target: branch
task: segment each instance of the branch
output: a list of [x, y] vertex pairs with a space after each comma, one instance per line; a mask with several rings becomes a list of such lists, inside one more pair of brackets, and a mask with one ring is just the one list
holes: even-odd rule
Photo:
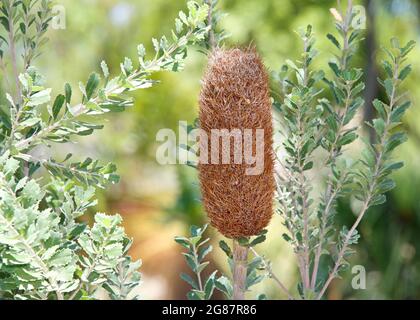
[[246, 284], [248, 264], [248, 254], [249, 248], [247, 247], [241, 246], [237, 240], [233, 240], [233, 300], [245, 300]]
[[7, 68], [6, 70], [6, 65], [4, 61], [3, 57], [0, 56], [0, 69], [2, 70], [3, 74], [3, 78], [5, 79], [6, 85], [9, 91], [13, 90], [12, 89], [8, 75]]
[[315, 254], [313, 270], [311, 281], [311, 287], [313, 290], [315, 289], [321, 255], [322, 255], [323, 244], [326, 232], [327, 224], [328, 217], [334, 203], [343, 186], [343, 182], [341, 179], [338, 186], [334, 189], [329, 198], [325, 207], [324, 213], [322, 214], [320, 230], [320, 234], [319, 241], [317, 245], [317, 250]]
[[[302, 199], [303, 228], [303, 248], [304, 252], [303, 257], [303, 276], [302, 280], [306, 289], [308, 289], [310, 285], [309, 271], [310, 267], [309, 228], [309, 214], [308, 199], [309, 195], [305, 187], [306, 185], [306, 179], [303, 165], [304, 161], [301, 157], [301, 150], [305, 141], [303, 139], [306, 129], [301, 119], [303, 115], [300, 110], [303, 106], [299, 106], [298, 126], [299, 130], [298, 134], [300, 139], [298, 149], [298, 158], [297, 163], [299, 164], [299, 168], [298, 175], [300, 184], [299, 189]], [[309, 38], [305, 38], [304, 43], [304, 56], [303, 69], [304, 73], [303, 86], [306, 87], [308, 83], [309, 79], [309, 71], [308, 48], [309, 44], [308, 42]]]
[[331, 282], [336, 276], [339, 269], [342, 264], [342, 261], [349, 245], [350, 240], [355, 232], [361, 221], [369, 208], [372, 199], [376, 190], [383, 161], [386, 152], [385, 148], [386, 140], [391, 129], [392, 123], [391, 119], [392, 111], [396, 102], [396, 94], [399, 78], [399, 63], [400, 57], [397, 58], [393, 74], [393, 84], [389, 107], [389, 111], [386, 118], [385, 127], [383, 133], [380, 137], [380, 150], [377, 154], [376, 158], [375, 167], [372, 175], [373, 179], [371, 183], [364, 202], [360, 211], [358, 217], [344, 239], [342, 247], [338, 254], [334, 267], [317, 298], [318, 300], [322, 298]]
[[[329, 153], [324, 165], [328, 165], [330, 170], [326, 183], [327, 187], [324, 198], [325, 207], [321, 215], [321, 220], [319, 236], [319, 240], [317, 244], [317, 249], [315, 255], [312, 275], [311, 280], [311, 288], [314, 290], [316, 286], [316, 282], [318, 275], [320, 260], [324, 243], [328, 219], [333, 206], [342, 189], [343, 185], [339, 182], [334, 191], [333, 188], [333, 175], [332, 171], [340, 152], [341, 147], [338, 144], [341, 138], [349, 131], [345, 130], [345, 118], [348, 112], [354, 97], [352, 97], [352, 87], [354, 83], [346, 80], [345, 85], [346, 96], [344, 104], [344, 108], [342, 112], [338, 111], [337, 113], [339, 121], [336, 137], [330, 147]], [[349, 1], [346, 13], [341, 12], [340, 14], [343, 20], [341, 25], [342, 29], [343, 43], [341, 51], [340, 68], [341, 72], [348, 70], [348, 59], [350, 51], [350, 45], [349, 40], [351, 28], [353, 7], [352, 2]], [[337, 3], [339, 10], [340, 8], [340, 3]], [[341, 78], [337, 77], [340, 82]]]
[[210, 49], [212, 49], [218, 44], [216, 44], [214, 28], [213, 21], [213, 12], [214, 6], [213, 1], [215, 0], [205, 0], [205, 2], [209, 7], [207, 21], [208, 26], [210, 27], [209, 34], [209, 41]]
[[249, 248], [254, 255], [254, 256], [261, 259], [263, 263], [263, 265], [268, 274], [270, 278], [272, 278], [281, 289], [288, 297], [289, 300], [294, 300], [293, 296], [292, 296], [288, 290], [280, 280], [274, 273], [271, 267], [269, 262], [263, 257], [259, 255], [253, 247]]
[[28, 154], [25, 157], [25, 161], [37, 162], [41, 164], [53, 175], [68, 178], [70, 174], [77, 181], [88, 186], [93, 185], [102, 188], [108, 183], [113, 183], [118, 182], [119, 178], [115, 173], [116, 167], [111, 163], [107, 164], [103, 166], [98, 164], [98, 161], [93, 161], [90, 157], [81, 162], [71, 163], [64, 164], [71, 156], [70, 154], [63, 163], [57, 162], [50, 159], [41, 159]]
[[[74, 111], [71, 117], [64, 117], [59, 119], [53, 124], [43, 129], [30, 137], [16, 143], [16, 149], [23, 150], [40, 141], [46, 137], [55, 130], [64, 125], [68, 122], [72, 123], [76, 119], [81, 116], [86, 115], [89, 110], [85, 104], [81, 103], [71, 108]], [[141, 67], [135, 72], [128, 77], [126, 81], [131, 81], [141, 76], [147, 76], [154, 72], [165, 60], [167, 58], [177, 50], [186, 44], [181, 43], [176, 43], [169, 48], [166, 55], [161, 56], [159, 59], [156, 59], [149, 63], [145, 68]], [[108, 89], [104, 92], [104, 96], [117, 95], [121, 95], [121, 91], [125, 91], [126, 89], [123, 84], [118, 84]], [[100, 103], [102, 97], [98, 96], [88, 102], [94, 103]], [[192, 36], [194, 31], [190, 30], [185, 36], [187, 42]]]
[[9, 15], [8, 20], [8, 28], [9, 28], [8, 32], [8, 36], [12, 66], [14, 77], [16, 89], [15, 100], [17, 104], [21, 104], [21, 88], [19, 78], [19, 73], [17, 65], [17, 57], [15, 45], [14, 20], [13, 11], [14, 1], [10, 1], [9, 3], [8, 12]]

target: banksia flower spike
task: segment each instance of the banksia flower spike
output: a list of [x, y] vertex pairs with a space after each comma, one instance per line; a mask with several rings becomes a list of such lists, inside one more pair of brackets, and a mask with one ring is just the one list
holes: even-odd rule
[[[234, 238], [247, 237], [259, 234], [268, 224], [272, 216], [272, 206], [275, 187], [273, 170], [274, 164], [272, 145], [272, 126], [271, 103], [269, 89], [268, 75], [262, 62], [255, 49], [242, 50], [238, 49], [217, 49], [211, 54], [208, 68], [204, 77], [200, 99], [200, 128], [210, 138], [215, 130], [229, 130], [221, 138], [231, 142], [235, 138], [233, 132], [241, 133], [241, 139], [229, 144], [233, 147], [226, 150], [229, 145], [217, 143], [217, 147], [212, 143], [208, 143], [208, 165], [200, 162], [199, 167], [200, 182], [204, 206], [212, 225], [228, 238]], [[248, 148], [257, 159], [254, 164], [248, 164], [246, 160]], [[243, 162], [234, 161], [239, 145], [242, 144], [241, 156]], [[222, 162], [223, 152], [230, 152], [229, 164]], [[257, 129], [263, 133], [263, 139], [258, 141]], [[246, 138], [246, 130], [252, 133], [252, 140]], [[220, 160], [220, 164], [214, 163], [215, 155]]]
[[233, 238], [233, 300], [241, 300], [245, 298], [248, 261], [248, 248], [240, 245], [238, 239], [259, 234], [268, 224], [272, 216], [274, 190], [275, 186], [273, 173], [274, 163], [272, 145], [272, 119], [268, 75], [260, 58], [254, 49], [243, 50], [239, 49], [224, 50], [216, 49], [210, 57], [209, 65], [204, 78], [200, 99], [200, 124], [201, 128], [199, 174], [204, 206], [212, 225], [228, 238]]

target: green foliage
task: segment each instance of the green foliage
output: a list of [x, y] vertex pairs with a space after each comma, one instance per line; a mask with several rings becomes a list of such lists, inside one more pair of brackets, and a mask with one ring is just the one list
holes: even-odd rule
[[[44, 0], [2, 0], [0, 10], [0, 21], [7, 37], [0, 36], [0, 63], [3, 78], [8, 85], [7, 105], [1, 107], [0, 145], [0, 297], [10, 299], [97, 299], [106, 292], [111, 299], [138, 299], [136, 291], [140, 283], [139, 262], [132, 262], [128, 254], [131, 243], [121, 226], [122, 221], [120, 215], [108, 216], [101, 213], [95, 214], [95, 223], [90, 227], [78, 221], [89, 207], [96, 205], [95, 188], [118, 182], [115, 164], [100, 165], [99, 161], [88, 158], [83, 161], [69, 162], [73, 155], [67, 155], [63, 161], [35, 157], [32, 152], [36, 147], [69, 142], [77, 136], [87, 136], [104, 126], [96, 122], [106, 113], [123, 111], [133, 103], [128, 92], [151, 87], [157, 82], [151, 79], [152, 74], [161, 71], [177, 71], [182, 70], [189, 46], [203, 41], [209, 29], [206, 24], [208, 6], [188, 1], [189, 14], [180, 12], [170, 41], [163, 37], [158, 41], [153, 39], [155, 54], [151, 59], [147, 58], [143, 44], [138, 46], [138, 63], [125, 58], [117, 75], [113, 77], [106, 63], [101, 62], [102, 76], [93, 72], [84, 83], [80, 83], [81, 101], [75, 102], [72, 87], [66, 83], [62, 93], [52, 99], [52, 90], [46, 87], [44, 78], [33, 65], [33, 61], [39, 54], [39, 48], [46, 42], [45, 33], [53, 16], [51, 11], [52, 1]], [[50, 175], [49, 179], [36, 180], [33, 175], [42, 165]], [[16, 48], [20, 44], [23, 48], [22, 58], [17, 55]], [[5, 67], [9, 62], [12, 67], [12, 73]]]
[[[96, 214], [94, 224], [90, 229], [86, 224], [78, 223], [75, 219], [83, 214], [85, 210], [96, 203], [92, 200], [94, 193], [92, 189], [75, 188], [65, 191], [61, 189], [60, 182], [53, 180], [46, 191], [42, 191], [41, 187], [35, 180], [24, 177], [20, 179], [15, 178], [20, 163], [6, 153], [0, 157], [0, 226], [0, 290], [4, 298], [19, 299], [71, 299], [76, 298], [93, 299], [99, 289], [115, 287], [129, 289], [130, 285], [122, 281], [134, 281], [137, 286], [140, 276], [136, 270], [139, 265], [130, 261], [126, 255], [130, 242], [122, 230], [120, 216], [107, 216], [103, 214]], [[53, 190], [59, 190], [63, 192], [65, 200], [60, 202], [60, 211], [54, 209], [55, 203], [43, 210], [42, 200], [49, 204], [57, 200]], [[126, 298], [129, 292], [117, 294], [111, 291], [115, 298]], [[120, 270], [125, 265], [124, 273]]]
[[375, 100], [374, 105], [377, 110], [377, 118], [372, 120], [368, 125], [373, 128], [375, 136], [375, 143], [371, 145], [368, 143], [363, 153], [362, 165], [357, 174], [356, 182], [359, 187], [356, 197], [370, 206], [378, 205], [385, 201], [385, 193], [394, 188], [395, 184], [389, 177], [392, 172], [402, 167], [403, 163], [392, 161], [394, 149], [406, 141], [406, 135], [400, 128], [401, 122], [401, 118], [410, 105], [410, 101], [405, 100], [407, 93], [401, 93], [399, 89], [402, 82], [410, 73], [411, 67], [406, 65], [407, 56], [414, 46], [414, 42], [409, 42], [405, 47], [401, 47], [396, 39], [391, 41], [392, 46], [390, 50], [384, 48], [390, 59], [383, 61], [383, 66], [387, 74], [387, 79], [378, 81], [385, 89], [387, 97], [387, 101]]
[[[368, 124], [375, 133], [375, 142], [365, 141], [365, 148], [360, 159], [353, 159], [345, 152], [347, 147], [359, 139], [358, 126], [354, 124], [356, 114], [365, 101], [361, 96], [365, 86], [361, 80], [363, 76], [362, 70], [351, 66], [352, 58], [356, 52], [361, 38], [361, 31], [353, 28], [354, 10], [350, 3], [347, 11], [339, 13], [336, 23], [338, 37], [328, 33], [328, 38], [339, 52], [329, 64], [333, 78], [328, 78], [322, 70], [313, 70], [312, 63], [317, 53], [314, 47], [315, 40], [310, 26], [304, 31], [299, 32], [305, 49], [301, 59], [295, 63], [288, 60], [288, 67], [284, 67], [278, 77], [284, 98], [274, 102], [281, 114], [285, 131], [284, 143], [281, 149], [285, 155], [278, 158], [282, 168], [278, 175], [278, 212], [283, 217], [288, 233], [283, 235], [284, 239], [291, 244], [297, 257], [301, 278], [298, 290], [303, 299], [322, 298], [331, 281], [348, 265], [347, 259], [352, 253], [351, 245], [357, 244], [359, 238], [357, 228], [368, 209], [385, 201], [385, 194], [395, 186], [389, 174], [401, 167], [401, 163], [392, 161], [393, 150], [405, 141], [405, 135], [399, 128], [401, 117], [410, 105], [398, 91], [399, 84], [408, 76], [411, 68], [404, 65], [408, 54], [414, 46], [414, 41], [401, 48], [397, 40], [392, 40], [392, 50], [386, 50], [390, 59], [382, 64], [389, 77], [380, 82], [384, 88], [388, 99], [387, 103], [377, 100], [373, 103], [379, 117]], [[339, 233], [335, 228], [335, 207], [339, 198], [351, 192], [352, 196], [359, 200], [361, 209], [356, 220], [350, 229], [344, 226]], [[326, 184], [318, 199], [314, 194], [312, 186], [313, 172], [326, 168]], [[319, 274], [320, 262], [323, 255], [333, 256], [334, 263], [327, 279], [320, 279]], [[321, 79], [326, 84], [328, 90], [319, 85]], [[324, 154], [322, 159], [318, 161], [319, 154]]]
[[314, 167], [313, 153], [321, 144], [323, 135], [321, 117], [324, 109], [316, 103], [321, 91], [314, 86], [325, 76], [323, 72], [310, 70], [311, 64], [317, 53], [314, 48], [315, 40], [312, 33], [312, 27], [308, 26], [307, 31], [300, 31], [300, 35], [303, 41], [304, 49], [301, 61], [296, 63], [289, 61], [288, 63], [291, 69], [295, 74], [295, 81], [287, 80], [288, 87], [284, 102], [280, 105], [280, 111], [284, 117], [286, 130], [283, 146], [287, 156], [280, 160], [288, 179], [282, 179], [281, 186], [278, 191], [279, 195], [279, 212], [284, 218], [284, 223], [290, 234], [282, 236], [291, 243], [298, 258], [301, 270], [302, 277], [307, 281], [309, 270], [305, 270], [304, 266], [309, 264], [312, 237], [314, 230], [310, 230], [310, 221], [315, 218], [311, 213], [314, 201], [310, 196], [312, 188], [306, 173]]
[[[301, 279], [297, 289], [301, 299], [322, 299], [332, 280], [349, 265], [347, 260], [353, 252], [352, 246], [358, 243], [360, 237], [357, 228], [370, 207], [384, 203], [386, 199], [385, 194], [396, 186], [390, 176], [392, 172], [402, 167], [402, 163], [393, 161], [393, 151], [407, 139], [400, 127], [401, 119], [411, 103], [404, 100], [406, 95], [399, 92], [399, 86], [408, 76], [412, 68], [406, 64], [407, 56], [414, 46], [413, 41], [402, 47], [396, 39], [391, 41], [391, 50], [385, 49], [389, 59], [383, 62], [383, 69], [387, 75], [386, 79], [379, 81], [386, 93], [387, 101], [374, 100], [373, 104], [377, 112], [377, 118], [367, 124], [374, 131], [374, 140], [366, 141], [360, 137], [359, 126], [356, 122], [356, 115], [365, 102], [362, 96], [365, 86], [362, 80], [364, 75], [363, 70], [352, 66], [354, 56], [362, 39], [362, 31], [355, 27], [356, 12], [350, 1], [346, 11], [334, 11], [338, 35], [328, 34], [327, 38], [338, 52], [328, 64], [329, 73], [314, 68], [314, 61], [318, 54], [315, 48], [315, 40], [311, 26], [298, 32], [303, 44], [303, 53], [298, 61], [286, 60], [287, 64], [275, 76], [280, 94], [274, 98], [274, 107], [279, 112], [281, 123], [282, 144], [277, 152], [280, 169], [277, 173], [278, 188], [277, 193], [278, 211], [288, 232], [282, 236], [292, 247], [296, 255]], [[238, 239], [239, 245], [250, 248], [255, 258], [248, 262], [246, 290], [266, 278], [272, 278], [289, 298], [293, 297], [273, 272], [270, 261], [259, 255], [253, 247], [265, 240], [265, 232], [252, 240], [247, 238]], [[335, 218], [337, 202], [340, 198], [350, 195], [361, 203], [357, 218], [351, 227], [343, 226], [339, 232], [336, 228], [337, 222]], [[352, 144], [361, 141], [366, 145], [359, 159], [354, 159], [346, 152]], [[216, 285], [228, 298], [232, 297], [232, 283], [224, 276]], [[314, 178], [319, 171], [326, 182], [321, 192], [314, 192]], [[331, 256], [333, 263], [326, 278], [321, 277], [324, 256]], [[231, 270], [233, 263], [233, 251], [224, 240], [218, 245], [226, 253]]]
[[[247, 275], [245, 283], [245, 290], [250, 291], [252, 287], [258, 284], [264, 280], [266, 276], [271, 276], [267, 273], [260, 273], [264, 270], [268, 271], [269, 267], [269, 262], [262, 257], [257, 254], [254, 247], [266, 240], [267, 230], [263, 230], [260, 234], [254, 237], [241, 238], [237, 239], [237, 240], [240, 245], [249, 249], [254, 253], [254, 257], [247, 260]], [[233, 250], [224, 240], [220, 240], [219, 245], [220, 249], [226, 254], [229, 266], [233, 274]], [[231, 298], [232, 296], [231, 292], [227, 290], [222, 290], [228, 298]]]
[[175, 241], [189, 251], [183, 253], [186, 262], [195, 275], [195, 281], [190, 275], [183, 273], [180, 275], [181, 279], [188, 283], [193, 289], [187, 294], [188, 300], [210, 300], [216, 287], [216, 283], [218, 280], [216, 277], [217, 271], [213, 272], [207, 279], [203, 279], [202, 273], [210, 263], [204, 260], [208, 254], [212, 252], [213, 248], [212, 245], [208, 244], [210, 238], [203, 239], [203, 235], [207, 228], [207, 224], [201, 228], [200, 227], [192, 226], [190, 231], [191, 235], [189, 238], [181, 237], [175, 237]]
[[253, 237], [246, 237], [240, 238], [239, 237], [238, 242], [241, 246], [251, 248], [265, 241], [266, 239], [267, 230], [262, 230], [257, 236]]
[[[188, 275], [184, 273], [180, 275], [182, 279], [191, 285], [192, 289], [187, 296], [190, 300], [206, 300], [210, 299], [215, 288], [224, 294], [227, 299], [232, 299], [233, 295], [233, 287], [232, 280], [228, 277], [224, 275], [217, 277], [218, 271], [214, 271], [203, 284], [201, 272], [207, 267], [208, 263], [202, 259], [213, 250], [212, 246], [208, 245], [201, 249], [199, 248], [210, 241], [210, 238], [202, 239], [204, 233], [208, 226], [206, 224], [202, 229], [194, 226], [191, 229], [191, 238], [179, 237], [174, 238], [176, 242], [188, 250], [188, 252], [183, 254], [187, 263], [191, 270], [195, 273], [197, 281], [192, 278]], [[262, 270], [268, 270], [272, 265], [262, 257], [255, 253], [253, 258], [248, 260], [247, 265], [247, 275], [245, 285], [246, 292], [254, 286], [264, 280], [266, 276], [271, 276], [267, 273], [261, 273]], [[260, 243], [265, 241], [267, 230], [263, 230], [260, 235], [250, 238], [244, 238], [238, 239], [239, 243], [255, 252], [254, 247]], [[231, 272], [233, 272], [233, 250], [224, 240], [220, 240], [219, 246], [227, 257]]]
[[[213, 250], [213, 246], [206, 244], [211, 240], [208, 238], [203, 239], [203, 235], [209, 225], [205, 225], [204, 227], [200, 228], [193, 226], [191, 229], [191, 237], [176, 237], [175, 241], [189, 251], [183, 253], [185, 260], [189, 267], [195, 274], [196, 281], [187, 274], [183, 273], [179, 276], [186, 282], [191, 285], [192, 289], [187, 296], [189, 300], [210, 300], [216, 288], [225, 295], [227, 299], [231, 299], [233, 295], [233, 288], [232, 281], [224, 275], [217, 277], [217, 271], [214, 271], [207, 279], [203, 279], [201, 272], [208, 266], [209, 262], [202, 260]], [[250, 290], [255, 285], [261, 282], [265, 278], [265, 274], [261, 274], [260, 270], [264, 269], [264, 265], [265, 261], [262, 257], [256, 256], [248, 262], [247, 267], [246, 290]], [[247, 238], [243, 238], [239, 240], [242, 245], [252, 249], [255, 246], [265, 240], [266, 229], [261, 234], [251, 239]], [[224, 251], [228, 258], [228, 262], [232, 270], [233, 262], [233, 257], [232, 250], [228, 244], [222, 240], [219, 244], [220, 248]]]
[[212, 47], [219, 46], [225, 39], [229, 37], [229, 35], [224, 29], [220, 27], [220, 23], [222, 19], [227, 15], [218, 9], [219, 0], [205, 0], [205, 2], [209, 7], [207, 22], [210, 27], [211, 27], [210, 31], [205, 38], [204, 45], [207, 49], [211, 49]]
[[[339, 277], [349, 264], [348, 259], [354, 252], [352, 246], [358, 243], [360, 236], [357, 229], [369, 208], [384, 203], [388, 192], [396, 186], [390, 175], [404, 165], [393, 159], [395, 149], [407, 140], [401, 126], [401, 119], [411, 103], [406, 100], [407, 93], [400, 93], [400, 85], [410, 74], [412, 67], [406, 64], [407, 57], [415, 44], [412, 40], [403, 47], [395, 38], [391, 42], [391, 49], [384, 49], [388, 57], [382, 64], [386, 76], [384, 80], [379, 79], [387, 98], [384, 102], [378, 99], [372, 102], [378, 117], [367, 123], [373, 132], [373, 140], [367, 141], [359, 136], [361, 132], [356, 116], [365, 102], [362, 96], [365, 89], [363, 69], [353, 67], [353, 59], [362, 40], [362, 31], [355, 26], [356, 13], [350, 1], [346, 11], [335, 10], [337, 35], [328, 34], [327, 38], [338, 52], [328, 64], [329, 72], [314, 68], [314, 61], [319, 53], [315, 48], [315, 39], [311, 25], [298, 33], [303, 43], [303, 53], [298, 61], [286, 60], [287, 64], [275, 76], [280, 94], [274, 98], [274, 107], [279, 113], [281, 124], [282, 144], [277, 152], [280, 169], [277, 173], [278, 188], [277, 193], [278, 211], [288, 232], [282, 236], [292, 247], [296, 255], [301, 279], [297, 289], [301, 299], [322, 299], [333, 278]], [[248, 262], [246, 289], [268, 277], [274, 280], [289, 299], [294, 299], [273, 271], [270, 261], [259, 255], [253, 247], [265, 240], [265, 232], [254, 239], [238, 239], [239, 245], [250, 248], [255, 258]], [[339, 198], [351, 196], [358, 202], [358, 215], [351, 227], [343, 226], [337, 229], [336, 209]], [[216, 281], [216, 285], [228, 298], [232, 298], [232, 284], [227, 277], [221, 277], [222, 281]], [[364, 149], [359, 159], [350, 156], [348, 151], [355, 143], [363, 143]], [[224, 240], [218, 243], [226, 255], [232, 269], [233, 251]], [[319, 176], [325, 183], [319, 193], [318, 188], [319, 181], [313, 181]], [[329, 270], [320, 270], [332, 259], [333, 263]], [[327, 274], [326, 279], [321, 274]]]
[[[81, 102], [72, 105], [72, 88], [67, 83], [64, 89], [64, 93], [57, 96], [51, 108], [46, 105], [50, 100], [50, 89], [43, 89], [39, 80], [43, 78], [35, 70], [20, 77], [23, 87], [24, 102], [18, 113], [15, 103], [11, 101], [11, 115], [13, 127], [9, 143], [14, 145], [17, 151], [27, 151], [40, 144], [54, 142], [67, 142], [74, 135], [84, 136], [90, 134], [95, 130], [104, 127], [91, 121], [98, 116], [111, 112], [119, 112], [132, 105], [132, 100], [124, 94], [128, 92], [141, 89], [149, 88], [157, 82], [149, 78], [153, 73], [164, 70], [169, 71], [180, 71], [183, 67], [183, 62], [186, 57], [188, 45], [202, 40], [208, 29], [203, 22], [207, 16], [207, 6], [200, 6], [193, 2], [189, 2], [190, 15], [186, 16], [182, 11], [177, 22], [177, 31], [172, 32], [172, 43], [163, 36], [159, 41], [154, 39], [155, 54], [152, 60], [146, 59], [146, 53], [143, 44], [138, 45], [138, 65], [135, 69], [133, 62], [127, 57], [121, 64], [120, 75], [111, 78], [105, 62], [101, 64], [104, 78], [101, 82], [99, 75], [95, 73], [91, 74], [86, 83], [80, 83], [79, 88], [83, 97]], [[35, 106], [42, 106], [47, 109], [49, 116], [45, 119], [41, 119], [39, 115], [42, 111]], [[30, 118], [30, 123], [24, 122]], [[34, 125], [39, 125], [34, 131]], [[28, 130], [30, 125], [32, 130]]]

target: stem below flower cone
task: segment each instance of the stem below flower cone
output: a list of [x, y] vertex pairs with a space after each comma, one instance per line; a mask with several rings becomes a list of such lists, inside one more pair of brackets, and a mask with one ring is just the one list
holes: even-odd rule
[[246, 284], [247, 273], [248, 257], [249, 249], [240, 245], [237, 240], [233, 240], [233, 287], [234, 291], [233, 296], [233, 300], [245, 300]]

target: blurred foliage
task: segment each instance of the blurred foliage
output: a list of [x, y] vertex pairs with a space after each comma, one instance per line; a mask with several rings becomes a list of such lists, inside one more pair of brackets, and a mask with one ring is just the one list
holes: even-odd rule
[[[109, 206], [133, 202], [150, 205], [154, 208], [153, 214], [142, 215], [142, 205], [132, 211], [139, 214], [136, 220], [140, 226], [147, 219], [161, 221], [164, 214], [179, 219], [172, 213], [177, 212], [184, 224], [201, 224], [198, 189], [192, 168], [159, 167], [154, 160], [156, 132], [162, 128], [177, 128], [179, 120], [187, 120], [191, 124], [197, 115], [197, 103], [201, 77], [206, 61], [206, 56], [196, 51], [188, 57], [185, 72], [178, 74], [161, 74], [156, 77], [163, 82], [151, 90], [134, 94], [135, 106], [126, 113], [113, 118], [99, 135], [68, 147], [80, 149], [88, 156], [98, 155], [117, 164], [122, 182], [103, 195]], [[403, 122], [409, 133], [409, 142], [400, 149], [398, 157], [405, 160], [405, 167], [394, 176], [398, 187], [390, 193], [387, 204], [370, 211], [360, 228], [361, 238], [357, 256], [350, 263], [364, 265], [367, 271], [367, 290], [354, 291], [350, 285], [352, 274], [348, 272], [345, 281], [335, 283], [329, 293], [331, 298], [420, 298], [420, 240], [420, 202], [417, 194], [420, 189], [420, 127], [419, 88], [420, 75], [419, 46], [410, 58], [414, 72], [404, 87], [409, 91], [414, 104]], [[60, 0], [66, 9], [67, 28], [63, 30], [50, 30], [50, 50], [38, 63], [43, 74], [52, 80], [55, 90], [67, 79], [75, 87], [77, 80], [87, 78], [87, 70], [97, 70], [102, 58], [108, 62], [110, 69], [117, 70], [121, 56], [135, 57], [135, 44], [142, 42], [151, 46], [147, 39], [169, 32], [175, 14], [184, 6], [184, 1], [149, 0]], [[328, 9], [336, 4], [334, 0], [220, 0], [220, 7], [228, 14], [222, 21], [223, 28], [232, 36], [225, 42], [227, 46], [253, 43], [257, 46], [270, 70], [278, 70], [287, 58], [298, 56], [299, 45], [294, 31], [310, 22], [313, 26], [316, 35], [322, 35], [331, 30], [332, 20]], [[420, 2], [415, 0], [367, 0], [354, 2], [358, 4], [370, 4], [375, 15], [374, 27], [377, 44], [388, 44], [388, 39], [396, 35], [404, 42], [419, 38]], [[282, 271], [289, 263], [287, 254], [280, 239], [281, 232], [275, 221], [270, 230], [271, 252], [267, 252], [279, 265]], [[342, 201], [339, 211], [340, 224], [350, 224], [354, 218], [351, 198]], [[331, 47], [327, 39], [318, 36], [317, 48], [321, 56], [315, 63], [316, 68], [325, 63]], [[362, 49], [355, 58], [355, 64], [366, 69], [369, 55], [368, 46], [362, 44]], [[295, 284], [294, 274], [284, 272], [280, 275], [290, 284]], [[185, 292], [177, 292], [174, 297], [185, 298]], [[105, 202], [101, 201], [101, 210], [107, 210]], [[172, 242], [169, 235], [165, 241]]]

